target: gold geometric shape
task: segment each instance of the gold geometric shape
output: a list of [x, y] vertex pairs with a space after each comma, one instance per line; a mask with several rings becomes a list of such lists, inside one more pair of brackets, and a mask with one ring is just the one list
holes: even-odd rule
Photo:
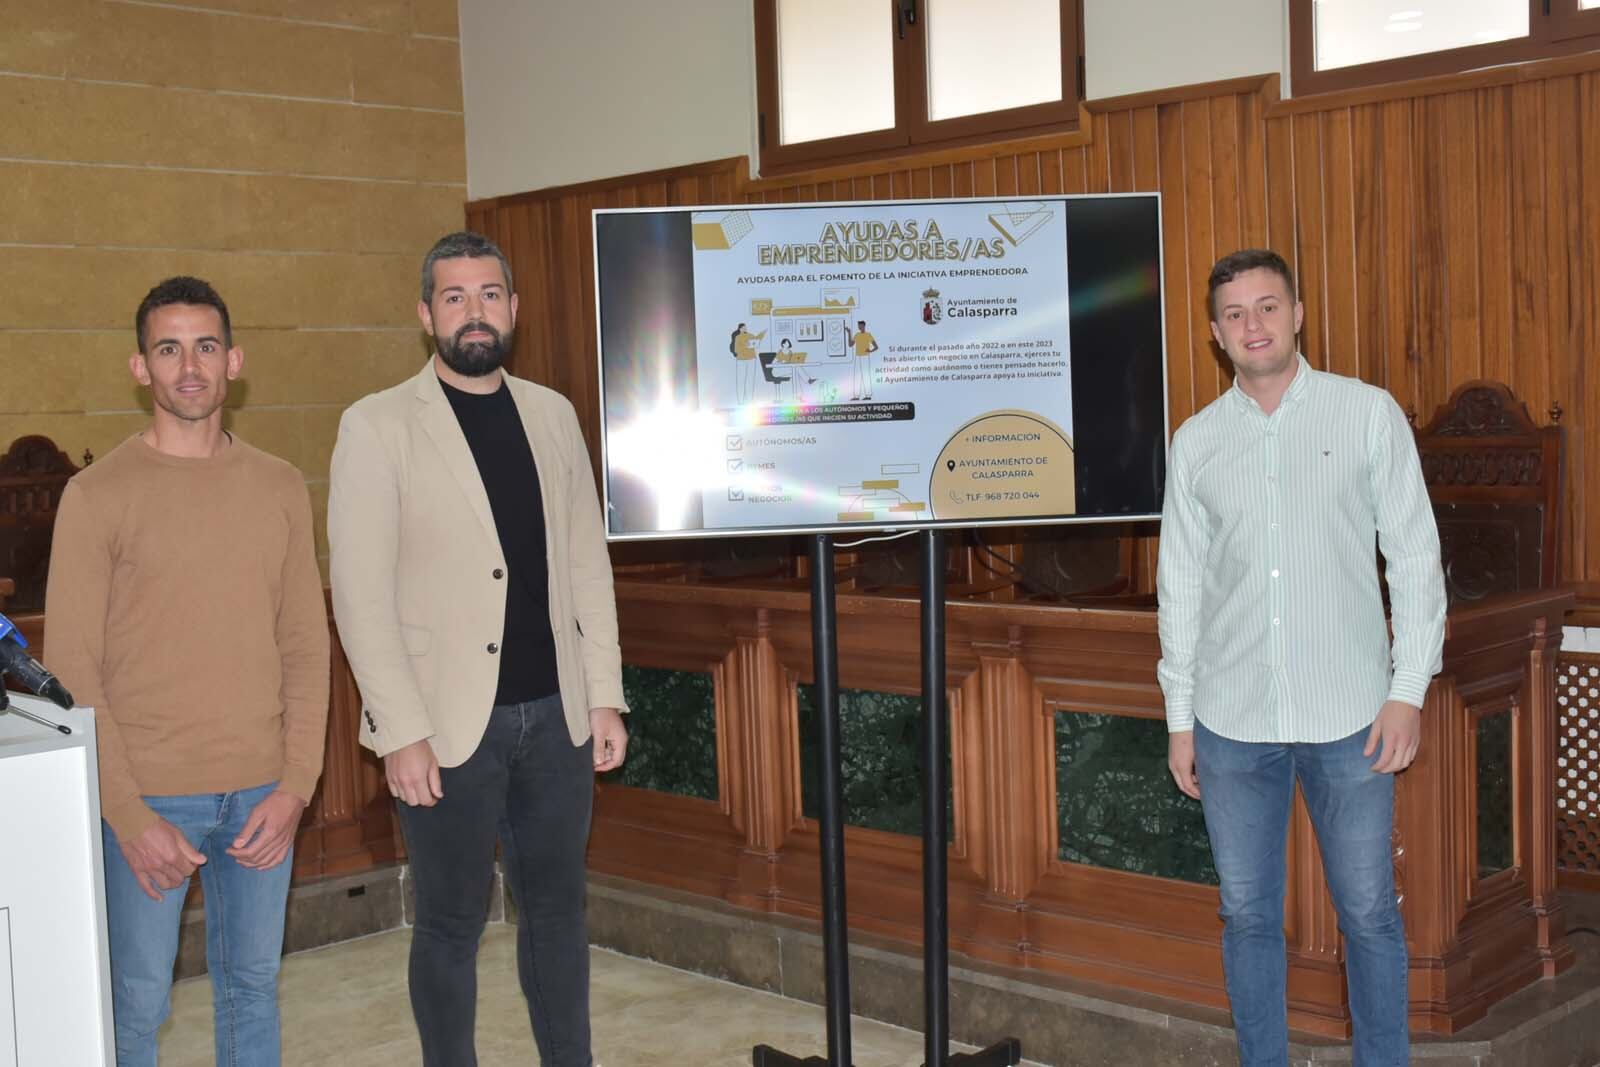
[[1030, 206], [1019, 208], [1008, 205], [999, 212], [988, 216], [990, 222], [1014, 247], [1029, 237], [1053, 217], [1054, 212], [1043, 204], [1035, 204]]
[[721, 222], [695, 222], [692, 226], [693, 245], [697, 251], [728, 250], [731, 246]]
[[692, 239], [695, 250], [728, 250], [754, 230], [754, 224], [748, 211], [727, 212], [719, 221], [695, 221], [692, 225]]

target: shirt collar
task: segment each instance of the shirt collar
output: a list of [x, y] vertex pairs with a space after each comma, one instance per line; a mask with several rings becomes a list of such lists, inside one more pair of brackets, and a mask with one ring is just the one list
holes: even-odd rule
[[[1305, 395], [1309, 388], [1313, 372], [1303, 354], [1296, 352], [1297, 369], [1296, 373], [1279, 404], [1279, 410], [1299, 402]], [[1241, 411], [1263, 414], [1257, 402], [1245, 392], [1240, 385], [1236, 374], [1230, 391]]]

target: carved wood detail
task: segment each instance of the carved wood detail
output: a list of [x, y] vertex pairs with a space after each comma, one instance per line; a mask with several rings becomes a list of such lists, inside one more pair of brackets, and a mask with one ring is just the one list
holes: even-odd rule
[[[1161, 720], [1162, 704], [1153, 668], [1160, 653], [1152, 613], [1132, 611], [1084, 611], [1045, 606], [951, 603], [947, 649], [956, 820], [951, 860], [951, 945], [973, 957], [1223, 1007], [1217, 893], [1207, 886], [1062, 861], [1056, 855], [1054, 715], [1060, 710]], [[1444, 673], [1429, 692], [1422, 759], [1398, 782], [1396, 852], [1410, 945], [1414, 1028], [1447, 1034], [1479, 1018], [1492, 1002], [1571, 961], [1554, 886], [1554, 706], [1545, 662], [1571, 594], [1547, 592], [1502, 599], [1451, 613]], [[747, 797], [742, 825], [713, 803], [607, 788], [597, 810], [592, 867], [785, 915], [815, 919], [819, 910], [816, 828], [799, 815], [793, 686], [810, 677], [809, 608], [805, 595], [789, 590], [709, 587], [623, 578], [617, 586], [627, 662], [747, 673], [766, 680], [718, 687], [723, 797]], [[1307, 818], [1298, 807], [1291, 829], [1290, 1006], [1296, 1029], [1337, 1036], [1348, 1033], [1341, 939]], [[851, 827], [845, 836], [852, 927], [912, 943], [920, 937], [920, 843], [916, 838]], [[839, 596], [841, 682], [848, 687], [912, 693], [918, 688], [916, 602], [848, 594]], [[1481, 878], [1476, 870], [1474, 733], [1478, 715], [1515, 707], [1516, 868]]]

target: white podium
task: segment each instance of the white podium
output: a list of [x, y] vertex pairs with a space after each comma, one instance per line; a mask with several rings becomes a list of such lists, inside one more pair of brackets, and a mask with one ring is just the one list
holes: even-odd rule
[[95, 735], [92, 710], [63, 711], [37, 698], [8, 693], [12, 706], [71, 728], [67, 736], [10, 712], [0, 712], [0, 1067], [111, 1067], [115, 1064]]

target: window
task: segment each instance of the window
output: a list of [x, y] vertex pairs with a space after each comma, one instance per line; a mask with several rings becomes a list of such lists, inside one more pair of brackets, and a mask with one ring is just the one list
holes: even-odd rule
[[891, 154], [909, 148], [1074, 128], [1081, 93], [1080, 0], [754, 0], [761, 163], [764, 172]]
[[1292, 91], [1297, 95], [1377, 84], [1600, 49], [1600, 0], [1290, 0]]

